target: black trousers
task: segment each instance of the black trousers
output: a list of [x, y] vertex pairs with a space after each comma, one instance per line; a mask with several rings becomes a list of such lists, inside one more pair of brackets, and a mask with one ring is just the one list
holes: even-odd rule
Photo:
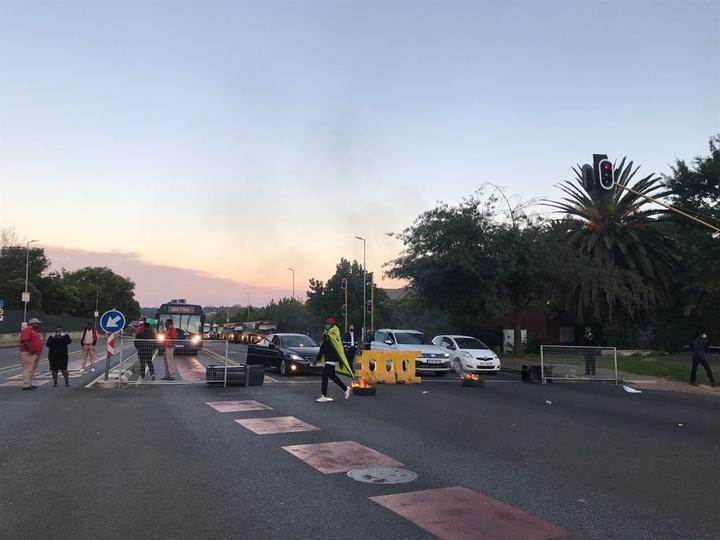
[[585, 375], [596, 375], [596, 359], [594, 353], [585, 353]]
[[695, 384], [698, 365], [702, 365], [706, 372], [708, 378], [711, 384], [714, 383], [713, 375], [709, 364], [705, 358], [699, 359], [693, 358], [692, 362], [692, 366], [690, 378], [691, 383]]
[[153, 377], [155, 374], [154, 367], [152, 359], [152, 354], [149, 355], [145, 354], [139, 354], [140, 373], [140, 377], [145, 377], [146, 368], [146, 364], [149, 370], [149, 372]]
[[324, 366], [322, 374], [322, 395], [327, 397], [328, 381], [329, 379], [333, 380], [343, 391], [347, 391], [347, 386], [343, 382], [337, 375], [335, 372], [335, 365], [326, 363]]

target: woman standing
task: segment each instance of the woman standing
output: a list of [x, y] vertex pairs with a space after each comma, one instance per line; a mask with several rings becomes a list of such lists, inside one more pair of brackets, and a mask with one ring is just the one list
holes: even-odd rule
[[48, 351], [48, 358], [54, 384], [52, 385], [57, 388], [58, 378], [58, 371], [62, 371], [65, 382], [65, 386], [69, 386], [69, 379], [67, 367], [68, 365], [68, 346], [72, 341], [69, 335], [64, 333], [61, 326], [57, 326], [55, 334], [48, 337], [46, 344]]

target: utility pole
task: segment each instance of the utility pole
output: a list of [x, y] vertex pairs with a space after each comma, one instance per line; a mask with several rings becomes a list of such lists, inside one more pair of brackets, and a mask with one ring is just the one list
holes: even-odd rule
[[295, 272], [294, 268], [288, 268], [288, 270], [292, 272], [292, 296], [293, 302], [295, 299]]
[[29, 245], [32, 243], [38, 242], [38, 240], [31, 240], [26, 243], [26, 262], [25, 283], [25, 287], [24, 294], [22, 299], [24, 304], [24, 310], [23, 321], [26, 325], [27, 321], [27, 306], [29, 302], [28, 284], [29, 276]]
[[247, 322], [249, 322], [250, 316], [250, 294], [248, 293], [246, 293], [247, 299]]
[[362, 306], [363, 318], [362, 337], [363, 341], [366, 331], [366, 239], [357, 235], [355, 238], [363, 242], [363, 301]]

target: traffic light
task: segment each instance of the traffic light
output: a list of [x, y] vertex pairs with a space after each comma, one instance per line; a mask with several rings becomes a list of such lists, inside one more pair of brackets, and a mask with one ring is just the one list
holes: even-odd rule
[[373, 302], [370, 300], [368, 300], [365, 305], [366, 306], [366, 310], [369, 314], [370, 313], [373, 311]]
[[593, 166], [585, 163], [582, 167], [582, 181], [584, 189], [589, 193], [593, 192], [595, 188], [595, 175], [594, 171]]
[[341, 278], [341, 289], [345, 290], [346, 288], [347, 290], [348, 281], [346, 277], [342, 277], [344, 278]]
[[372, 285], [373, 281], [373, 273], [371, 272], [369, 272], [366, 274], [365, 285], [368, 286]]
[[598, 169], [598, 179], [599, 187], [605, 190], [610, 190], [614, 189], [614, 181], [613, 166], [611, 162], [607, 159], [603, 159], [599, 162]]
[[347, 314], [347, 304], [343, 304], [341, 307], [341, 314], [342, 316], [346, 316]]

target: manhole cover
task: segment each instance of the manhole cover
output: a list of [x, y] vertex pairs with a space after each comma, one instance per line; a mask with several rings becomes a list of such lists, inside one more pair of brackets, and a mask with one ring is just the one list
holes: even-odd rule
[[352, 470], [347, 473], [350, 478], [360, 482], [375, 484], [398, 484], [412, 482], [418, 478], [417, 473], [406, 469], [393, 467], [386, 467], [382, 468], [376, 468], [358, 469]]

